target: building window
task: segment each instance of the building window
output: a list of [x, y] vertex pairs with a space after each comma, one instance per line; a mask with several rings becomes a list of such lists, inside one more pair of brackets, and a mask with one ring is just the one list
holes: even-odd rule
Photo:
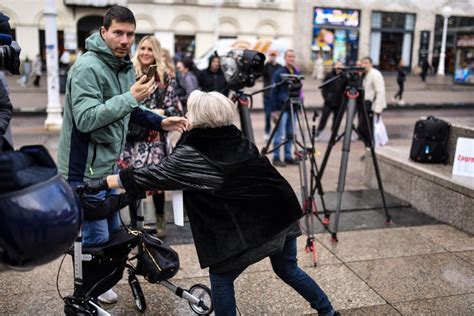
[[359, 24], [360, 10], [315, 7], [313, 14], [313, 36], [311, 50], [312, 48], [312, 59], [315, 60], [321, 55], [326, 65], [330, 65], [337, 60], [350, 65], [354, 64], [357, 59], [358, 52]]
[[195, 51], [195, 36], [191, 35], [175, 35], [175, 53], [174, 55], [176, 60], [190, 59], [190, 60], [194, 59]]
[[[455, 37], [457, 32], [465, 32], [467, 28], [474, 26], [474, 17], [469, 17], [451, 16], [448, 20], [448, 29], [446, 42], [446, 46], [445, 69], [446, 73], [454, 73], [455, 69]], [[437, 69], [439, 62], [439, 56], [441, 48], [444, 18], [440, 15], [436, 15], [435, 24], [433, 55], [432, 64], [435, 70]]]
[[378, 66], [381, 70], [390, 71], [395, 71], [401, 59], [403, 63], [407, 69], [411, 69], [411, 64], [413, 41], [413, 33], [415, 22], [415, 15], [411, 14], [387, 12], [373, 12], [371, 24], [372, 28], [370, 47], [370, 54], [375, 66]]

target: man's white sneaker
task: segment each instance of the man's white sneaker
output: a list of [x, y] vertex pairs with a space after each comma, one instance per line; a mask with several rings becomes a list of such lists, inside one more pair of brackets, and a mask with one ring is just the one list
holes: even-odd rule
[[105, 292], [98, 297], [98, 300], [103, 303], [112, 304], [117, 302], [118, 300], [118, 295], [111, 289], [109, 289], [109, 290]]
[[399, 101], [398, 104], [399, 106], [403, 106], [407, 104], [405, 102], [403, 99]]
[[265, 133], [263, 137], [264, 141], [268, 141], [270, 137], [270, 134], [266, 133]]

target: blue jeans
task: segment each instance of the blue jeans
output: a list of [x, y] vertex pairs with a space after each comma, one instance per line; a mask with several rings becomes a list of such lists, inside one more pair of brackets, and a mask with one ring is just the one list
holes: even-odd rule
[[[82, 228], [82, 242], [85, 247], [89, 247], [108, 242], [110, 235], [120, 229], [121, 225], [119, 214], [119, 209], [115, 214], [110, 217], [106, 219], [92, 221], [88, 221], [84, 220]], [[107, 191], [105, 190], [93, 195], [85, 195], [82, 197], [92, 202], [103, 200], [109, 195], [113, 194], [117, 194], [117, 190], [113, 190]], [[79, 182], [71, 181], [70, 184], [73, 188], [83, 183]]]
[[[287, 240], [281, 253], [270, 256], [272, 267], [277, 276], [294, 289], [304, 298], [308, 301], [313, 309], [317, 310], [319, 315], [333, 315], [334, 310], [326, 295], [313, 279], [298, 267], [296, 256], [297, 252], [296, 245], [296, 237], [290, 240]], [[234, 281], [246, 268], [219, 274], [214, 273], [210, 273], [211, 290], [216, 316], [227, 315], [231, 316], [236, 315], [236, 305], [234, 287]]]
[[[283, 142], [285, 136], [288, 141], [284, 146], [284, 160], [288, 160], [292, 159], [292, 155], [291, 151], [293, 135], [293, 125], [291, 122], [291, 113], [287, 111], [284, 111], [281, 116], [281, 119], [276, 131], [274, 138], [273, 144], [274, 148]], [[273, 160], [280, 160], [280, 147], [274, 151]]]
[[270, 134], [271, 130], [271, 110], [270, 97], [268, 96], [264, 96], [264, 109], [265, 121], [265, 125], [264, 130], [265, 134]]

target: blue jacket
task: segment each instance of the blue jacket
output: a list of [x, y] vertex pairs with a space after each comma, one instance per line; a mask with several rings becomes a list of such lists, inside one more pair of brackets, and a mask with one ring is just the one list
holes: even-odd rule
[[[279, 111], [283, 110], [285, 104], [289, 97], [288, 87], [287, 84], [281, 84], [272, 89], [270, 93], [270, 102], [271, 106], [270, 107], [272, 112]], [[282, 81], [281, 74], [299, 74], [298, 70], [295, 68], [293, 73], [291, 73], [289, 69], [285, 66], [280, 68], [275, 71], [272, 82], [273, 84], [277, 84]]]

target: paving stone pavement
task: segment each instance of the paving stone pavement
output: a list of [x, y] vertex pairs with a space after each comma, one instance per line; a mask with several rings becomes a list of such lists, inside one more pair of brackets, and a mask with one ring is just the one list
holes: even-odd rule
[[[318, 260], [315, 268], [311, 255], [304, 252], [306, 236], [298, 238], [298, 258], [300, 265], [325, 291], [336, 308], [344, 315], [474, 315], [474, 237], [419, 213], [404, 202], [389, 196], [388, 201], [394, 220], [392, 225], [386, 227], [377, 191], [368, 190], [359, 179], [364, 169], [359, 159], [364, 154], [364, 147], [357, 142], [352, 142], [350, 167], [341, 217], [341, 229], [338, 235], [340, 243], [331, 242], [328, 234], [316, 223], [314, 228]], [[11, 271], [0, 273], [0, 314], [39, 315], [62, 315], [63, 304], [56, 290], [56, 278], [62, 257], [52, 262], [27, 272]], [[267, 258], [248, 268], [236, 282], [237, 300], [240, 312], [244, 315], [261, 315], [316, 314], [306, 302], [275, 276]], [[188, 223], [182, 228], [176, 227], [169, 216], [167, 240], [180, 255], [181, 269], [172, 281], [185, 289], [198, 282], [209, 286], [207, 269], [200, 270]], [[149, 284], [140, 278], [148, 307], [146, 315], [192, 315], [187, 303], [160, 285]], [[16, 145], [36, 143], [44, 144], [55, 158], [57, 149], [57, 133], [42, 131], [43, 117], [15, 119], [13, 129]], [[140, 315], [134, 305], [129, 285], [124, 277], [115, 288], [120, 297], [119, 303], [104, 307], [113, 315]], [[340, 154], [340, 147], [334, 147], [334, 158], [329, 163], [323, 183], [328, 208], [333, 210]], [[66, 256], [59, 275], [59, 288], [62, 295], [71, 295], [73, 282], [71, 257]], [[299, 188], [297, 167], [279, 168], [297, 192]], [[260, 113], [253, 121], [258, 146], [262, 145], [262, 117]], [[154, 218], [151, 204], [146, 202], [146, 220], [153, 225]], [[127, 210], [122, 210], [123, 217], [127, 221]], [[169, 198], [166, 211], [171, 214]], [[322, 142], [320, 151], [324, 151], [325, 146]]]

